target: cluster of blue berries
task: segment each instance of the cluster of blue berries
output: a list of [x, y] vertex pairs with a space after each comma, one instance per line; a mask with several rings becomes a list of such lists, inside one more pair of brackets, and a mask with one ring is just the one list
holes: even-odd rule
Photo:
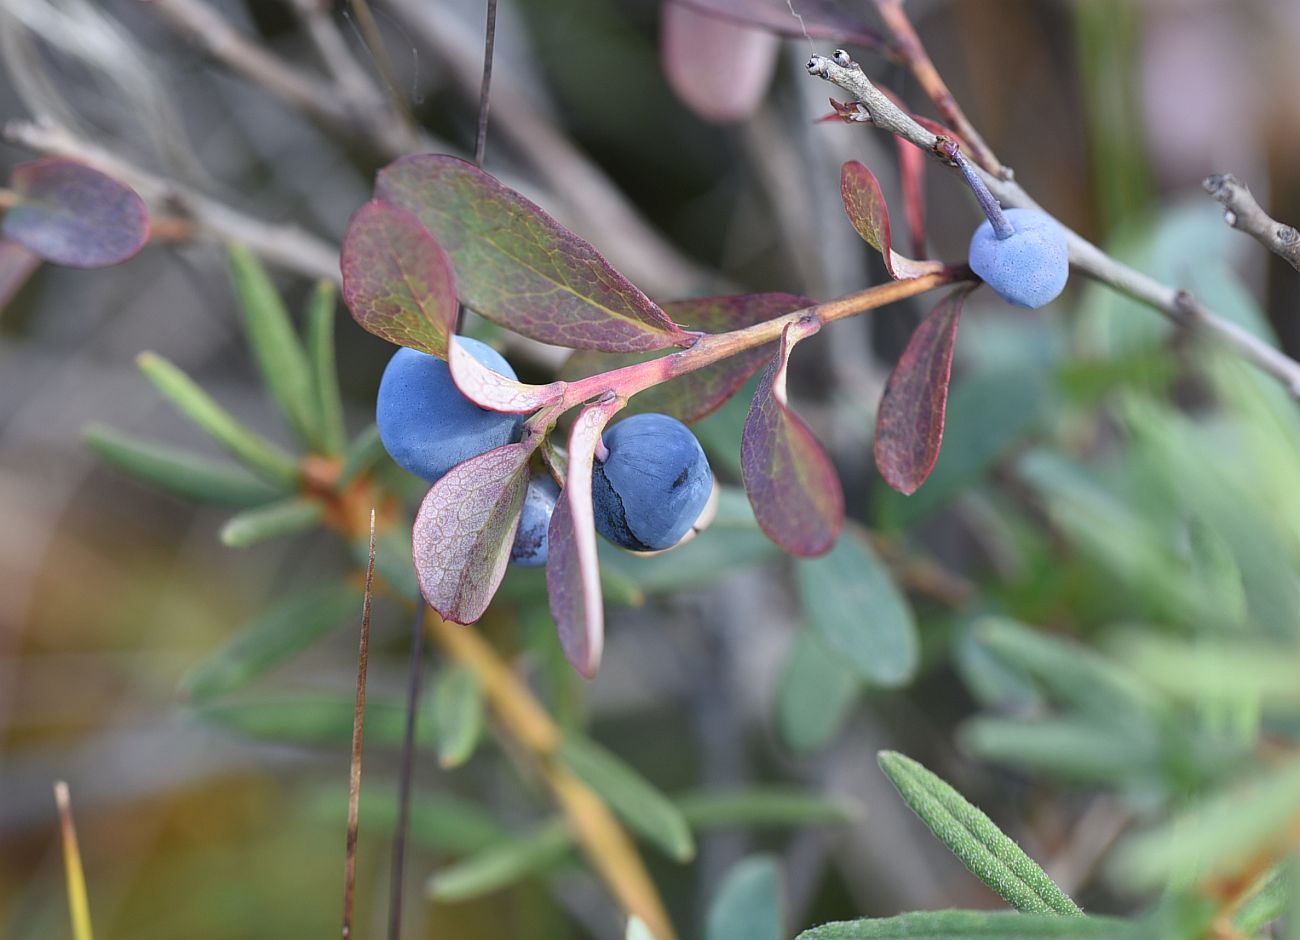
[[[640, 414], [616, 423], [603, 436], [604, 449], [593, 470], [592, 498], [597, 530], [609, 541], [633, 552], [658, 551], [673, 547], [689, 533], [710, 500], [714, 479], [703, 450], [691, 431], [678, 420], [663, 414]], [[382, 377], [377, 400], [377, 423], [383, 444], [398, 466], [434, 484], [454, 467], [478, 455], [521, 439], [523, 417], [484, 410], [463, 396], [456, 386], [444, 359], [404, 347], [392, 357]], [[547, 473], [536, 473], [530, 478], [511, 559], [522, 566], [542, 566], [547, 560], [547, 530], [561, 489]], [[463, 347], [483, 365], [512, 379], [517, 377], [509, 363], [491, 348], [476, 340], [460, 337]]]

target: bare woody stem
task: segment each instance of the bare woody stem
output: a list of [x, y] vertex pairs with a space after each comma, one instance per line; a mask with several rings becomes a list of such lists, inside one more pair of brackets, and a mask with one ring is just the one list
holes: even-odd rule
[[1229, 226], [1249, 234], [1265, 247], [1291, 264], [1296, 270], [1300, 272], [1300, 234], [1295, 227], [1279, 222], [1268, 215], [1259, 204], [1246, 185], [1231, 174], [1221, 174], [1208, 177], [1203, 182], [1203, 187], [1213, 198], [1224, 206], [1225, 220]]
[[430, 636], [449, 655], [471, 670], [481, 685], [496, 718], [508, 734], [529, 755], [566, 818], [573, 836], [627, 915], [635, 915], [645, 922], [657, 940], [674, 940], [676, 936], [664, 906], [634, 843], [600, 797], [555, 758], [563, 735], [560, 729], [514, 673], [477, 631], [446, 622], [432, 609], [425, 612], [425, 624]]

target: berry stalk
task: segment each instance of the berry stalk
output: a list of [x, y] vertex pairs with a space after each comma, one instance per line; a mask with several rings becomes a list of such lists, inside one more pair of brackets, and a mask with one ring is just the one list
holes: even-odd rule
[[942, 138], [935, 146], [945, 157], [955, 164], [975, 196], [982, 210], [990, 222], [998, 239], [1004, 240], [1012, 236], [1015, 230], [1005, 216], [999, 202], [954, 141]]

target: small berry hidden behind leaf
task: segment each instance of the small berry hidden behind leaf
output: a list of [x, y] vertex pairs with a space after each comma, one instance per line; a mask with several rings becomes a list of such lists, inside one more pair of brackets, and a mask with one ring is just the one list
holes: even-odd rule
[[690, 530], [707, 505], [713, 488], [713, 477], [704, 451], [691, 431], [679, 421], [665, 414], [637, 414], [614, 425], [602, 436], [609, 455], [603, 462], [598, 460], [593, 468], [592, 493], [596, 530], [612, 543], [633, 551], [659, 551], [676, 545]]
[[550, 476], [545, 474], [534, 474], [529, 481], [510, 561], [525, 567], [540, 567], [545, 565], [548, 557], [548, 529], [561, 489]]
[[1069, 272], [1068, 248], [1063, 228], [1045, 212], [1029, 209], [1003, 210], [1003, 215], [1014, 231], [1008, 237], [999, 238], [992, 223], [986, 220], [972, 236], [969, 253], [969, 265], [994, 291], [1011, 304], [1032, 309], [1042, 307], [1054, 299], [1063, 291]]
[[[465, 398], [453, 382], [447, 363], [438, 357], [404, 347], [393, 355], [382, 377], [377, 400], [377, 422], [383, 444], [398, 465], [429, 482], [436, 482], [454, 467], [485, 452], [518, 440], [522, 417], [484, 410]], [[460, 338], [466, 349], [480, 362], [499, 374], [516, 377], [508, 362], [493, 349], [473, 339]]]

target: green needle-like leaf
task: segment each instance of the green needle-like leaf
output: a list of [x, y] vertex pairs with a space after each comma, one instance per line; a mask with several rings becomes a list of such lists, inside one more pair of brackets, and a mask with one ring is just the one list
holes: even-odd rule
[[[971, 937], [986, 940], [1064, 940], [1070, 938], [1103, 938], [1107, 940], [1139, 940], [1138, 925], [1110, 918], [1094, 917], [1067, 917], [1015, 913], [948, 910], [904, 914], [895, 917], [831, 923], [800, 933], [796, 940], [928, 940], [966, 940]], [[1144, 940], [1153, 940], [1149, 933]]]
[[284, 490], [270, 486], [239, 467], [180, 450], [138, 440], [100, 425], [92, 425], [84, 431], [88, 445], [108, 463], [120, 471], [140, 481], [192, 501], [234, 508], [252, 507], [269, 502], [284, 494]]
[[706, 940], [782, 940], [782, 920], [780, 900], [779, 871], [774, 859], [764, 856], [756, 856], [743, 860], [731, 869], [724, 880], [708, 912], [706, 932]]
[[278, 603], [259, 614], [216, 653], [193, 668], [181, 681], [181, 689], [194, 701], [203, 702], [237, 689], [303, 650], [346, 618], [356, 616], [361, 609], [361, 591], [357, 586], [344, 582], [331, 582], [304, 590]]
[[246, 334], [264, 381], [277, 405], [295, 431], [310, 449], [323, 448], [320, 412], [312, 370], [280, 295], [260, 261], [243, 245], [231, 244], [228, 251], [232, 277], [244, 319]]
[[594, 789], [629, 826], [676, 861], [687, 862], [694, 856], [695, 844], [685, 818], [669, 799], [619, 758], [590, 740], [570, 735], [561, 744], [557, 755], [567, 767]]
[[439, 761], [444, 768], [458, 767], [466, 762], [473, 753], [481, 736], [484, 725], [485, 713], [483, 691], [473, 672], [464, 665], [449, 665], [440, 671], [435, 680], [433, 697], [434, 731]]
[[[206, 703], [194, 707], [193, 712], [200, 720], [228, 728], [246, 737], [275, 742], [336, 747], [351, 742], [356, 701], [350, 696], [287, 697], [282, 695], [264, 698]], [[365, 742], [367, 747], [401, 747], [404, 742], [407, 712], [403, 704], [373, 700], [367, 700], [365, 720]], [[420, 728], [417, 736], [422, 747], [432, 743], [426, 728]]]
[[441, 901], [465, 901], [507, 887], [525, 878], [555, 868], [567, 858], [571, 850], [571, 842], [565, 823], [556, 820], [544, 824], [531, 833], [476, 853], [456, 864], [438, 871], [426, 882], [426, 892], [430, 898]]
[[727, 791], [708, 790], [678, 795], [674, 800], [676, 807], [694, 831], [738, 827], [753, 828], [841, 825], [855, 820], [861, 813], [860, 808], [840, 800], [834, 800], [811, 793], [782, 788], [766, 787]]
[[317, 407], [320, 415], [320, 443], [328, 454], [343, 454], [347, 446], [346, 432], [337, 373], [335, 351], [336, 289], [331, 281], [321, 280], [317, 285], [308, 303], [306, 315], [306, 344], [311, 369]]
[[222, 528], [220, 535], [223, 544], [232, 547], [247, 547], [270, 539], [301, 532], [315, 525], [322, 519], [324, 511], [320, 501], [296, 496], [240, 513], [228, 520]]
[[176, 366], [158, 355], [147, 352], [136, 358], [143, 375], [177, 408], [234, 455], [263, 477], [281, 486], [296, 487], [299, 475], [298, 465], [287, 453], [261, 436], [243, 426]]
[[899, 753], [886, 751], [879, 754], [879, 764], [912, 810], [943, 843], [982, 881], [1018, 910], [1026, 913], [1082, 914], [1081, 910], [1018, 845], [1008, 837], [981, 811], [970, 803], [948, 784], [917, 762]]
[[377, 425], [371, 424], [356, 436], [346, 450], [344, 463], [336, 485], [340, 488], [347, 486], [363, 473], [367, 471], [384, 456], [385, 451]]

